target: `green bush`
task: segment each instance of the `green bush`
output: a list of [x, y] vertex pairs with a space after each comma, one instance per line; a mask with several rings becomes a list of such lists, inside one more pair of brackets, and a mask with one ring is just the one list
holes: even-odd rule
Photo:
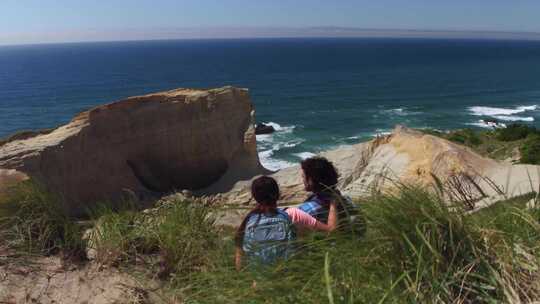
[[520, 152], [521, 156], [520, 162], [526, 164], [536, 164], [536, 165], [540, 164], [540, 134], [530, 134], [523, 143], [520, 148]]
[[447, 139], [454, 142], [473, 147], [480, 145], [482, 142], [481, 138], [478, 135], [474, 130], [470, 129], [463, 129], [461, 130], [457, 130], [452, 132], [448, 135]]
[[538, 134], [536, 128], [527, 125], [521, 124], [511, 124], [505, 128], [497, 129], [496, 134], [496, 138], [501, 141], [514, 141], [526, 138], [528, 136], [531, 134]]
[[61, 252], [65, 257], [74, 258], [85, 258], [85, 242], [82, 238], [82, 228], [70, 218], [62, 204], [62, 200], [57, 196], [45, 190], [43, 186], [32, 181], [26, 181], [10, 188], [5, 196], [0, 199], [1, 233], [9, 247], [28, 253], [35, 253], [48, 255]]

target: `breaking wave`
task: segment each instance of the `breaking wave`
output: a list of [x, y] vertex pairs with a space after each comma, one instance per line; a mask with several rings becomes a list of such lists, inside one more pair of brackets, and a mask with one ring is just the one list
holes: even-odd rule
[[498, 116], [507, 116], [525, 112], [529, 111], [533, 111], [537, 110], [538, 106], [536, 104], [531, 106], [520, 106], [513, 108], [499, 108], [495, 107], [477, 106], [470, 107], [468, 108], [472, 115], [481, 116], [489, 116], [493, 117]]
[[295, 153], [294, 155], [302, 159], [303, 160], [311, 157], [316, 156], [316, 154], [311, 152], [302, 152], [300, 153]]
[[295, 138], [292, 134], [296, 126], [283, 126], [274, 122], [269, 122], [264, 124], [274, 127], [275, 132], [270, 134], [257, 135], [256, 137], [258, 145], [259, 157], [262, 165], [266, 168], [272, 170], [277, 170], [293, 166], [294, 164], [285, 160], [275, 157], [275, 153], [283, 149], [290, 149], [302, 144], [305, 140], [301, 138]]

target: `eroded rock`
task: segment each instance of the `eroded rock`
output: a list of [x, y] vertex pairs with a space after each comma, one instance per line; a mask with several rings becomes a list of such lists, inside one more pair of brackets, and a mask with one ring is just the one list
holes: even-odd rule
[[263, 171], [257, 155], [254, 125], [254, 112], [247, 89], [226, 87], [218, 89], [208, 90], [181, 89], [130, 98], [91, 109], [76, 116], [71, 122], [48, 133], [11, 141], [0, 146], [0, 169], [17, 171], [41, 182], [49, 189], [62, 195], [74, 213], [87, 209], [89, 203], [120, 200], [126, 189], [134, 193], [165, 192], [177, 189], [195, 190], [207, 187], [232, 171], [235, 178], [248, 178]]
[[[438, 183], [444, 187], [447, 199], [469, 200], [478, 207], [483, 207], [498, 200], [539, 190], [540, 178], [540, 166], [526, 165], [514, 165], [508, 162], [500, 162], [481, 156], [468, 148], [435, 136], [430, 135], [398, 125], [392, 134], [375, 138], [370, 141], [325, 152], [320, 154], [332, 161], [340, 173], [339, 188], [354, 198], [369, 196], [372, 190], [390, 189], [399, 183], [412, 184], [428, 187], [436, 187]], [[282, 197], [281, 204], [300, 203], [308, 194], [304, 190], [301, 174], [301, 168], [297, 165], [279, 171], [271, 175], [279, 182]], [[249, 191], [250, 180], [245, 180], [236, 183], [232, 190], [220, 196], [226, 202], [246, 205], [253, 204]], [[457, 190], [452, 187], [463, 187]]]

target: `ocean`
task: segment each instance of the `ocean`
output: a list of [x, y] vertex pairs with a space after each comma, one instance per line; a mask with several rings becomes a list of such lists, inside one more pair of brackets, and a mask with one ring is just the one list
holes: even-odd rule
[[389, 132], [397, 123], [419, 128], [433, 128], [443, 130], [468, 127], [483, 128], [482, 120], [495, 119], [505, 123], [519, 122], [539, 126], [540, 116], [540, 41], [439, 40], [435, 39], [336, 39], [285, 39], [187, 40], [36, 45], [0, 47], [0, 138], [21, 130], [49, 128], [66, 123], [76, 114], [96, 105], [132, 96], [181, 87], [211, 88], [227, 85], [249, 88], [256, 111], [257, 121], [272, 124], [277, 130], [275, 134], [258, 136], [258, 149], [263, 164], [270, 169], [283, 168], [321, 151], [370, 139], [377, 134]]

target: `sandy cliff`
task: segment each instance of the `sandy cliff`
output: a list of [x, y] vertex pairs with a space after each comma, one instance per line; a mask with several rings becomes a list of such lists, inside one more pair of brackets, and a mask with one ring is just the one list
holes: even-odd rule
[[[138, 194], [148, 192], [166, 192], [175, 189], [199, 189], [207, 187], [226, 176], [237, 179], [250, 177], [263, 171], [258, 159], [253, 121], [254, 112], [247, 90], [229, 87], [207, 90], [180, 89], [131, 98], [94, 108], [78, 115], [69, 123], [49, 133], [9, 142], [0, 146], [0, 187], [13, 179], [21, 180], [26, 175], [42, 182], [51, 190], [62, 194], [72, 210], [76, 212], [85, 208], [88, 203], [107, 200], [118, 200], [126, 189]], [[222, 190], [226, 190], [226, 183], [222, 181]]]
[[[398, 126], [390, 135], [378, 137], [372, 141], [321, 153], [335, 164], [340, 173], [339, 188], [353, 197], [367, 196], [373, 189], [391, 189], [398, 182], [428, 186], [435, 186], [438, 182], [445, 189], [448, 199], [466, 199], [477, 202], [479, 206], [502, 198], [506, 195], [510, 197], [538, 190], [540, 167], [529, 165], [515, 165], [505, 162], [499, 162], [479, 155], [468, 148], [448, 141], [444, 139], [400, 126]], [[299, 165], [275, 172], [272, 176], [278, 180], [282, 191], [282, 203], [297, 203], [306, 197], [302, 183]], [[249, 180], [238, 182], [231, 191], [220, 196], [228, 203], [250, 204]], [[454, 188], [459, 185], [464, 188], [458, 190]]]

